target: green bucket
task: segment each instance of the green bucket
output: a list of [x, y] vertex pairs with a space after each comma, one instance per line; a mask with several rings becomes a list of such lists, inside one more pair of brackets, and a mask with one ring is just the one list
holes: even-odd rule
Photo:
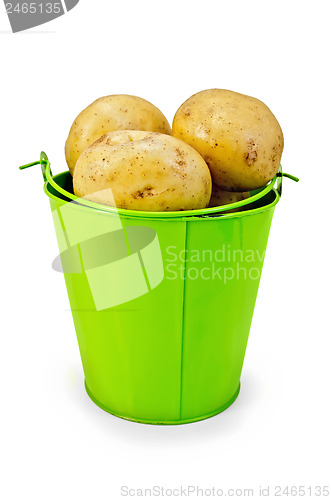
[[[83, 366], [87, 393], [96, 404], [111, 414], [137, 422], [155, 424], [181, 424], [201, 420], [220, 413], [232, 404], [238, 396], [243, 362], [273, 213], [281, 194], [282, 176], [281, 172], [264, 188], [251, 193], [251, 198], [231, 205], [187, 212], [159, 213], [132, 211], [99, 205], [73, 196], [71, 175], [67, 171], [53, 177], [47, 157], [42, 153], [40, 162], [45, 180], [44, 189], [49, 198], [61, 257], [54, 261], [53, 266], [64, 274]], [[241, 211], [228, 213], [228, 209], [241, 207]]]

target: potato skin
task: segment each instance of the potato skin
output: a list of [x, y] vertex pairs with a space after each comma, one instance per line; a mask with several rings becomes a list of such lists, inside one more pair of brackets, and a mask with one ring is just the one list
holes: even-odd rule
[[268, 107], [258, 99], [227, 90], [217, 89], [212, 89], [197, 93], [184, 102], [176, 112], [173, 122], [173, 135], [189, 144], [197, 150], [205, 160], [211, 171], [213, 182], [224, 189], [231, 191], [249, 191], [263, 186], [276, 175], [279, 167], [284, 144], [283, 134], [280, 125]]
[[126, 209], [149, 211], [174, 211], [204, 208], [208, 205], [210, 199], [212, 182], [210, 172], [202, 157], [195, 150], [185, 143], [171, 136], [152, 132], [134, 131], [116, 131], [104, 135], [82, 153], [77, 162], [73, 179], [74, 192], [77, 196], [84, 197], [95, 202]]
[[[214, 207], [221, 206], [225, 205], [239, 201], [244, 200], [250, 197], [250, 192], [235, 192], [227, 191], [223, 189], [218, 187], [217, 185], [213, 183], [211, 196], [210, 201], [208, 207]], [[227, 212], [235, 212], [241, 210], [240, 208], [236, 208]]]
[[160, 110], [146, 100], [135, 96], [121, 94], [119, 95], [112, 95], [99, 98], [81, 112], [75, 120], [70, 130], [65, 146], [65, 153], [67, 164], [72, 175], [76, 162], [82, 152], [97, 139], [106, 133], [117, 130], [134, 130], [153, 131], [171, 135], [171, 129], [167, 120]]

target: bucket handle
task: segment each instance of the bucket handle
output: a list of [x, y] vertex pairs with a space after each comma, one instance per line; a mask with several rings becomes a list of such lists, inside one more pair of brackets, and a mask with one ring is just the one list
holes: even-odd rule
[[277, 181], [276, 188], [280, 196], [282, 195], [282, 181], [284, 177], [286, 177], [296, 182], [299, 182], [299, 178], [290, 174], [282, 172], [282, 168], [280, 167], [279, 173], [278, 171], [276, 175], [277, 179]]
[[[42, 151], [40, 154], [40, 160], [24, 165], [20, 166], [19, 169], [22, 170], [38, 164], [40, 164], [44, 181], [46, 183], [48, 180], [48, 172], [52, 179], [53, 175], [50, 167], [50, 163], [47, 156], [45, 152]], [[47, 172], [46, 173], [46, 169], [49, 171]]]
[[[103, 205], [78, 197], [62, 188], [54, 181], [49, 160], [45, 152], [40, 152], [40, 160], [19, 167], [20, 170], [25, 169], [35, 165], [40, 164], [45, 185], [48, 182], [56, 191], [71, 200], [82, 205], [101, 210], [114, 213], [114, 212], [118, 213], [122, 212], [122, 209]], [[263, 197], [271, 191], [276, 184], [275, 188], [281, 197], [282, 191], [282, 180], [284, 176], [296, 182], [300, 179], [288, 173], [283, 173], [281, 165], [279, 170], [275, 176], [265, 187], [255, 194], [248, 198], [229, 204], [217, 207], [211, 207], [203, 210], [203, 215], [208, 215], [214, 213], [218, 213], [223, 212], [244, 206], [250, 204]], [[181, 217], [191, 215], [199, 215], [199, 210], [188, 210], [190, 211], [168, 212], [142, 212], [134, 211], [138, 215], [143, 215], [146, 217], [165, 217], [174, 216]]]

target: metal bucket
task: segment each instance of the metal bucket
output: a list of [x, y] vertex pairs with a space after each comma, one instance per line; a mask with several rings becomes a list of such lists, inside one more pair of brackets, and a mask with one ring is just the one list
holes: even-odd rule
[[[232, 404], [239, 393], [240, 379], [273, 213], [281, 194], [282, 172], [264, 188], [251, 193], [251, 198], [231, 205], [187, 212], [159, 213], [132, 211], [99, 205], [76, 197], [72, 194], [72, 179], [68, 171], [53, 177], [45, 153], [40, 160], [45, 181], [44, 190], [49, 198], [59, 247], [61, 260], [84, 370], [86, 389], [91, 399], [103, 409], [114, 415], [137, 422], [157, 424], [181, 424], [201, 420], [217, 414]], [[228, 213], [234, 207], [241, 207], [240, 211]]]

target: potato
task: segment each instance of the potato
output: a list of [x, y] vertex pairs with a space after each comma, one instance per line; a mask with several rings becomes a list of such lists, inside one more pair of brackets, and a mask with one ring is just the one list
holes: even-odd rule
[[[211, 198], [209, 203], [209, 207], [214, 207], [221, 206], [229, 204], [246, 199], [250, 197], [250, 192], [232, 192], [224, 190], [213, 183], [212, 187], [212, 191]], [[229, 212], [235, 212], [241, 210], [241, 208], [235, 208], [237, 209], [229, 210]]]
[[227, 90], [213, 89], [197, 93], [184, 102], [176, 112], [173, 122], [173, 135], [194, 147], [204, 158], [210, 169], [214, 183], [223, 188], [230, 191], [249, 191], [263, 186], [278, 173], [284, 143], [282, 130], [276, 118], [265, 104], [255, 98]]
[[160, 110], [146, 100], [141, 98], [129, 95], [110, 95], [96, 100], [79, 114], [75, 120], [70, 130], [65, 146], [65, 154], [67, 163], [71, 174], [73, 174], [76, 162], [82, 152], [97, 139], [106, 133], [117, 130], [134, 130], [153, 131], [171, 135], [171, 129], [167, 120]]
[[121, 208], [148, 211], [173, 211], [205, 208], [209, 203], [212, 185], [210, 172], [205, 162], [198, 152], [185, 143], [171, 136], [154, 132], [134, 131], [116, 131], [104, 135], [83, 152], [76, 163], [73, 180], [74, 191], [76, 195], [100, 203]]

